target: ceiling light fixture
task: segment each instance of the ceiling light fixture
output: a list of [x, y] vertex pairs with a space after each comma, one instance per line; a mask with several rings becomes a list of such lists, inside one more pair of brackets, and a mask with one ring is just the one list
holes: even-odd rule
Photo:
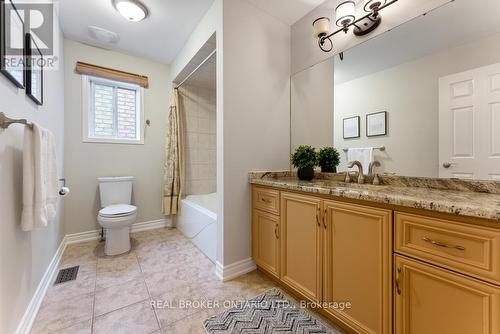
[[134, 22], [138, 22], [143, 20], [149, 15], [149, 11], [146, 6], [137, 0], [113, 0], [113, 4], [116, 10], [125, 18], [130, 21]]
[[363, 10], [368, 13], [364, 15], [360, 18], [356, 20], [355, 5], [355, 1], [343, 1], [335, 8], [336, 20], [335, 24], [340, 28], [330, 33], [330, 20], [326, 17], [321, 17], [313, 21], [314, 37], [318, 39], [318, 44], [321, 50], [325, 52], [330, 52], [333, 48], [333, 44], [331, 37], [340, 32], [348, 33], [350, 26], [354, 27], [353, 31], [356, 36], [363, 36], [375, 30], [380, 24], [382, 19], [379, 12], [383, 9], [397, 2], [399, 0], [364, 0]]

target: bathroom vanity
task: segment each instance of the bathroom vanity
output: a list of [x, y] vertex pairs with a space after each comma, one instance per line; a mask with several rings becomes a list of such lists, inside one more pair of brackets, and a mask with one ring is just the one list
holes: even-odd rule
[[[259, 268], [275, 278], [285, 288], [306, 300], [322, 304], [321, 312], [353, 333], [402, 334], [500, 334], [500, 173], [500, 22], [497, 17], [499, 1], [487, 0], [480, 6], [472, 6], [466, 1], [453, 1], [423, 15], [366, 40], [354, 38], [354, 47], [342, 47], [342, 39], [335, 34], [332, 50], [314, 64], [297, 70], [291, 77], [290, 124], [290, 154], [303, 144], [317, 148], [334, 147], [341, 153], [337, 169], [345, 174], [320, 175], [311, 182], [300, 181], [291, 173], [251, 173], [252, 201], [253, 257]], [[375, 163], [382, 185], [344, 183], [346, 172], [367, 170], [370, 163]], [[326, 23], [331, 11], [315, 11], [309, 22]], [[488, 34], [471, 28], [477, 26], [477, 16]], [[355, 152], [366, 151], [361, 159]]]
[[[258, 267], [276, 280], [288, 291], [308, 301], [322, 313], [352, 333], [425, 333], [432, 334], [455, 333], [500, 333], [500, 194], [465, 191], [432, 189], [426, 186], [407, 187], [400, 184], [380, 186], [349, 184], [334, 180], [315, 179], [311, 182], [300, 181], [288, 173], [250, 173], [249, 180], [252, 185], [252, 250], [253, 258]], [[482, 183], [471, 183], [471, 187], [479, 187]]]

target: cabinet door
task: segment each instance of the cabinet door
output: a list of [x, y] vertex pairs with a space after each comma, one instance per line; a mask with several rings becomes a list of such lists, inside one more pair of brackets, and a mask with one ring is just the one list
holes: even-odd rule
[[[392, 283], [391, 279], [392, 265], [392, 211], [357, 205], [343, 202], [325, 201], [324, 206], [325, 229], [324, 300], [327, 304], [327, 311], [334, 317], [357, 333], [375, 333], [386, 334], [392, 332]], [[350, 303], [350, 308], [346, 307], [342, 309], [337, 303]]]
[[259, 210], [253, 210], [252, 229], [253, 234], [252, 241], [252, 245], [253, 259], [259, 267], [279, 279], [279, 255], [280, 251], [279, 246], [279, 226], [280, 224], [279, 217]]
[[459, 334], [489, 334], [500, 333], [500, 288], [496, 286], [471, 278], [400, 256], [395, 256], [395, 316], [396, 334], [444, 334], [448, 333]]
[[282, 192], [281, 197], [281, 238], [281, 281], [290, 287], [313, 301], [320, 301], [321, 297], [322, 265], [322, 253], [321, 206], [321, 201], [319, 198]]

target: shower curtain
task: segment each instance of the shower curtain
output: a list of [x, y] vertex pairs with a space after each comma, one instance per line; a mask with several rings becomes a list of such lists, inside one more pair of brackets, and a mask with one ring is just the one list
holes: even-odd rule
[[179, 107], [179, 101], [178, 90], [174, 89], [172, 93], [171, 104], [168, 117], [168, 125], [165, 154], [166, 153], [164, 169], [164, 180], [162, 206], [162, 213], [167, 216], [172, 215], [177, 215], [180, 210], [180, 203], [184, 179], [184, 165], [183, 153], [184, 151], [182, 139], [182, 125]]

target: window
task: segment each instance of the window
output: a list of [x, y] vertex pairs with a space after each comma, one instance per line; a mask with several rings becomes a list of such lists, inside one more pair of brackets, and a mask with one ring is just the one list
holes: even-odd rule
[[137, 85], [89, 76], [83, 76], [83, 142], [90, 142], [114, 143], [135, 144], [144, 144], [143, 121], [143, 88]]

